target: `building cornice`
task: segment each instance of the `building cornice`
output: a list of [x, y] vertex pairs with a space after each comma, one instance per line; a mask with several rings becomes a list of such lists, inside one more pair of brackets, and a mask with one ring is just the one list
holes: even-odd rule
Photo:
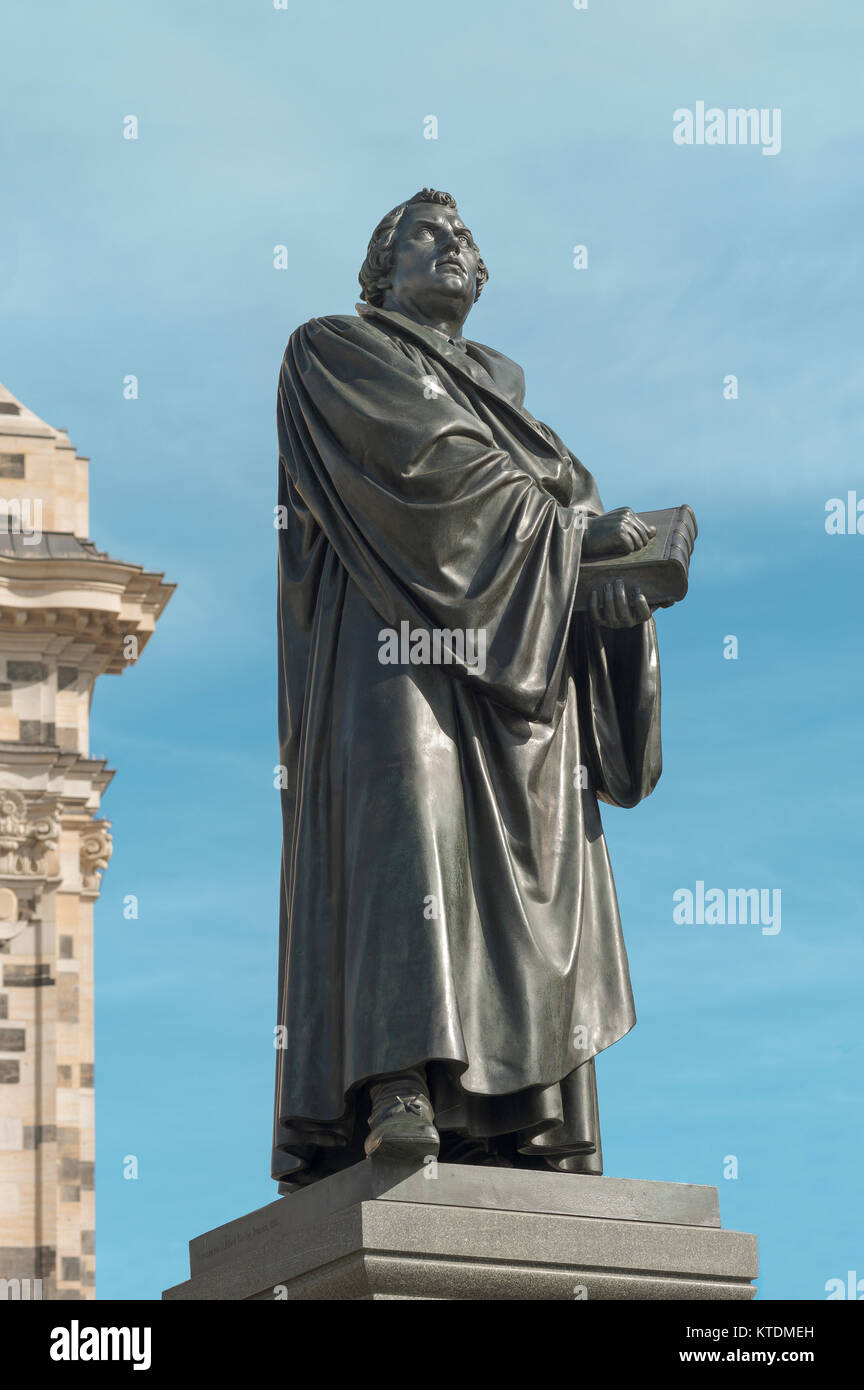
[[[0, 559], [0, 632], [72, 638], [90, 645], [99, 656], [102, 670], [117, 675], [138, 659], [176, 586], [164, 581], [164, 575], [108, 557], [60, 558], [38, 555], [24, 557], [1, 554]], [[134, 653], [130, 656], [129, 637], [135, 638]]]

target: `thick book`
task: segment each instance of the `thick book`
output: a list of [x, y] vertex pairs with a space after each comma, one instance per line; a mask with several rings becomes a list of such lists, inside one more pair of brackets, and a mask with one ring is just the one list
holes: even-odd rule
[[587, 560], [580, 565], [575, 602], [577, 610], [587, 610], [591, 589], [598, 585], [622, 579], [628, 587], [639, 586], [649, 603], [667, 607], [687, 594], [690, 561], [698, 531], [694, 513], [687, 504], [670, 509], [638, 513], [643, 522], [656, 527], [656, 534], [648, 544], [640, 550], [621, 555]]

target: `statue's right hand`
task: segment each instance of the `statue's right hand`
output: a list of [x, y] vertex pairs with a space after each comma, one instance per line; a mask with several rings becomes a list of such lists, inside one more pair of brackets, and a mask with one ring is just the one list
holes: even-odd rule
[[646, 524], [628, 507], [621, 507], [602, 515], [589, 518], [583, 539], [582, 554], [585, 559], [612, 557], [641, 549], [648, 544], [656, 533], [656, 527]]

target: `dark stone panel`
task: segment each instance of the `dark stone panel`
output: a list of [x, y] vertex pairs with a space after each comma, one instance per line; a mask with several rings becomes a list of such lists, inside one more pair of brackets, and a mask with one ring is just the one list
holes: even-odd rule
[[51, 722], [45, 722], [29, 719], [21, 719], [19, 723], [19, 734], [20, 742], [28, 744], [54, 745], [56, 736], [55, 724]]
[[60, 665], [57, 669], [58, 690], [63, 690], [76, 687], [78, 678], [78, 668], [74, 667]]
[[23, 1052], [25, 1048], [25, 1028], [0, 1028], [0, 1052]]
[[0, 1059], [0, 1084], [14, 1084], [20, 1082], [20, 1066], [18, 1060], [12, 1060]]
[[72, 1183], [78, 1183], [80, 1175], [80, 1164], [78, 1160], [72, 1157], [63, 1156], [60, 1160], [58, 1166], [59, 1176], [62, 1181]]
[[86, 1287], [93, 1287], [95, 1284], [95, 1272], [91, 1270], [85, 1270], [81, 1278], [81, 1284]]
[[0, 994], [0, 1020], [8, 1019], [8, 996], [4, 994]]
[[41, 682], [47, 679], [47, 665], [36, 661], [10, 659], [7, 663], [7, 678], [14, 682]]
[[51, 985], [56, 982], [50, 975], [50, 964], [10, 964], [4, 967], [3, 979], [6, 986], [34, 986]]
[[95, 1180], [95, 1163], [92, 1161], [80, 1161], [80, 1185], [83, 1190], [94, 1190]]
[[61, 1272], [60, 1277], [62, 1282], [76, 1282], [80, 1281], [81, 1269], [80, 1257], [71, 1257], [63, 1256], [61, 1259]]
[[[48, 1278], [53, 1274], [56, 1263], [56, 1251], [54, 1247], [45, 1246], [39, 1247], [10, 1247], [0, 1246], [0, 1277], [11, 1278]], [[43, 1287], [43, 1298], [46, 1293]]]
[[72, 1085], [72, 1066], [69, 1064], [59, 1064], [57, 1067], [57, 1084], [61, 1087], [67, 1087]]
[[25, 1149], [35, 1149], [42, 1143], [56, 1142], [56, 1126], [51, 1124], [36, 1126], [25, 1126], [23, 1132]]
[[21, 454], [13, 454], [5, 453], [0, 455], [0, 477], [15, 478], [25, 478], [25, 456]]
[[61, 934], [59, 937], [59, 955], [61, 959], [70, 959], [74, 958], [74, 937], [71, 935]]
[[95, 1251], [95, 1231], [91, 1229], [86, 1229], [81, 1231], [81, 1248], [82, 1254], [93, 1254]]
[[83, 1087], [93, 1087], [94, 1083], [94, 1063], [82, 1062], [80, 1065], [80, 1085]]
[[76, 1185], [62, 1185], [60, 1189], [60, 1198], [61, 1202], [80, 1202], [80, 1188]]

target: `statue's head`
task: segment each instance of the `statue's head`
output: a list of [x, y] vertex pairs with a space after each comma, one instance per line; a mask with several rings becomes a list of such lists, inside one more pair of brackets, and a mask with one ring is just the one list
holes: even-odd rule
[[464, 320], [489, 276], [469, 228], [461, 221], [455, 199], [448, 193], [425, 188], [387, 214], [374, 230], [360, 274], [361, 298], [374, 307], [395, 307], [413, 317], [428, 318], [440, 317]]

